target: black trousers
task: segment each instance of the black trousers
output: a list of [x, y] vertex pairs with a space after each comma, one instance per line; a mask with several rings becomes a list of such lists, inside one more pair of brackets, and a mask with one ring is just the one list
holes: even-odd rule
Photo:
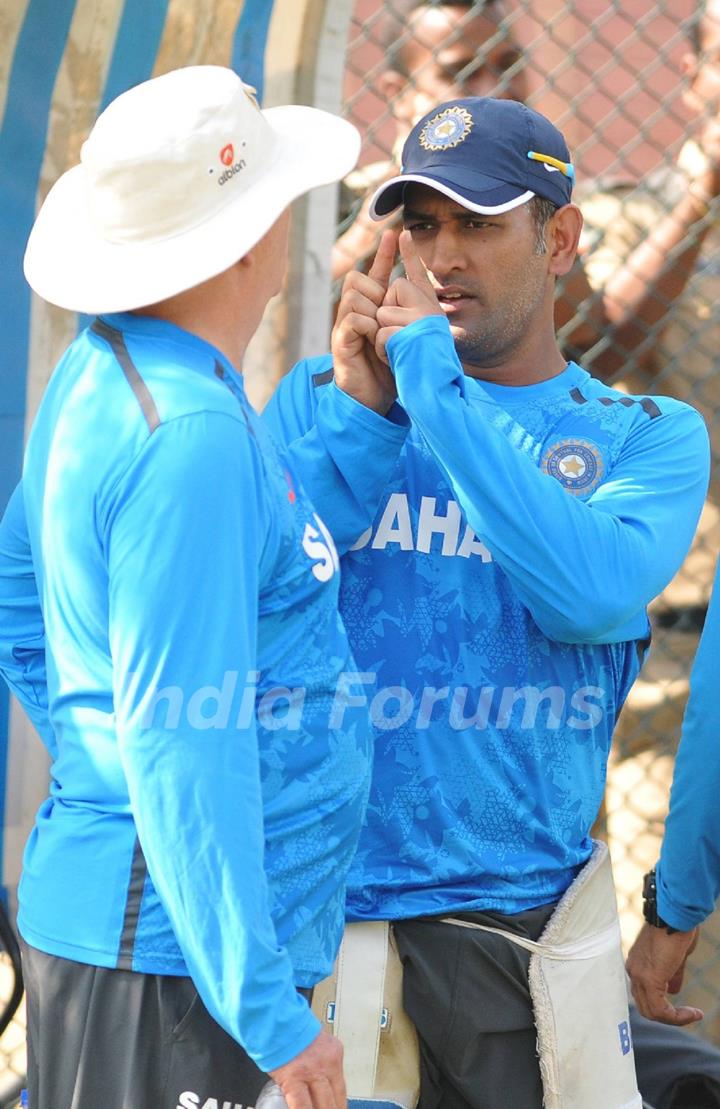
[[[394, 931], [404, 970], [404, 1005], [418, 1031], [421, 1053], [421, 1097], [419, 1109], [542, 1109], [542, 1087], [536, 1047], [536, 1032], [528, 984], [529, 953], [499, 936], [445, 924], [431, 918], [395, 922]], [[534, 940], [540, 936], [555, 907], [547, 906], [510, 916], [487, 913], [452, 914], [459, 917], [512, 931]]]
[[685, 1029], [663, 1025], [641, 1017], [635, 1008], [631, 1007], [630, 1018], [639, 1088], [644, 1098], [656, 1109], [720, 1109], [720, 1048]]
[[[528, 980], [529, 953], [496, 935], [446, 925], [430, 918], [395, 923], [394, 930], [404, 969], [404, 1006], [418, 1029], [421, 1053], [421, 1096], [419, 1109], [542, 1109], [542, 1089], [536, 1049], [536, 1036]], [[720, 1109], [720, 1050], [684, 1029], [660, 1025], [642, 1018], [631, 1005], [630, 1018], [639, 1088], [644, 1100], [644, 1109]], [[452, 914], [537, 940], [552, 913], [553, 905], [510, 916], [491, 913]]]
[[[190, 979], [103, 969], [51, 956], [21, 944], [27, 997], [29, 1109], [200, 1109], [213, 1098], [219, 1109], [251, 1109], [267, 1078], [206, 1011]], [[445, 925], [429, 918], [395, 923], [395, 932], [405, 971], [405, 1005], [420, 1034], [422, 1074], [421, 1109], [541, 1109], [542, 1095], [527, 977], [528, 954], [501, 937]], [[720, 1109], [720, 1050], [686, 1031], [643, 1020], [631, 1007], [631, 1020], [639, 1087], [650, 1109]], [[546, 907], [512, 917], [493, 914], [458, 914], [537, 939], [553, 909]]]
[[51, 956], [22, 944], [22, 956], [27, 998], [28, 1088], [30, 1109], [200, 1109], [207, 1101], [223, 1109], [248, 1109], [267, 1079], [237, 1043], [210, 1017], [189, 977], [160, 976], [99, 968]]

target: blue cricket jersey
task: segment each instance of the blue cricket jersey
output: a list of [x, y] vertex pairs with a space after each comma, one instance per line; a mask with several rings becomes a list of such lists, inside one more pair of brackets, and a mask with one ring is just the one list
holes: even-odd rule
[[[356, 543], [343, 555], [340, 604], [375, 729], [374, 768], [368, 812], [349, 880], [349, 919], [402, 918], [464, 910], [520, 911], [559, 899], [591, 852], [590, 831], [601, 803], [613, 725], [640, 665], [649, 630], [645, 606], [673, 576], [687, 552], [707, 490], [709, 446], [703, 421], [692, 408], [669, 398], [632, 398], [605, 386], [572, 363], [559, 375], [526, 387], [493, 386], [464, 376], [446, 319], [433, 316], [396, 332], [387, 346], [400, 399], [413, 424], [397, 464], [389, 468], [380, 507], [368, 527], [358, 515]], [[302, 361], [280, 385], [264, 417], [291, 449], [314, 501], [332, 529], [334, 520], [333, 472], [363, 474], [366, 456], [340, 439], [328, 444], [323, 409], [333, 391], [331, 360]], [[342, 487], [337, 504], [347, 505]]]
[[720, 655], [720, 566], [716, 574], [712, 596], [690, 678], [690, 693], [682, 727], [682, 734], [676, 758], [670, 804], [656, 877], [658, 910], [662, 919], [675, 928], [686, 931], [702, 923], [713, 911], [720, 892], [720, 809], [718, 802], [720, 787], [720, 697], [718, 693], [718, 662]]
[[[338, 677], [355, 669], [337, 610], [338, 559], [330, 534], [303, 491], [291, 460], [278, 451], [245, 399], [241, 379], [218, 350], [167, 322], [125, 314], [101, 318], [70, 347], [51, 379], [30, 437], [22, 479], [0, 527], [0, 668], [40, 731], [53, 759], [50, 796], [42, 806], [26, 850], [20, 893], [19, 929], [27, 942], [46, 952], [95, 965], [164, 974], [191, 974], [208, 1010], [265, 1070], [286, 1062], [313, 1041], [320, 1027], [295, 986], [311, 986], [330, 971], [343, 927], [346, 872], [355, 849], [369, 784], [370, 736], [367, 708], [344, 702]], [[394, 459], [406, 432], [363, 410], [359, 416], [365, 440], [379, 427], [375, 458], [383, 482], [388, 450]], [[345, 397], [332, 417], [338, 423], [358, 405]], [[351, 497], [354, 515], [364, 509]]]

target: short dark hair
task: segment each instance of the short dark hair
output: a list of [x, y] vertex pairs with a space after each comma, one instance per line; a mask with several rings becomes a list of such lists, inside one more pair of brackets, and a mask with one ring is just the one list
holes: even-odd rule
[[558, 209], [558, 205], [548, 199], [536, 195], [529, 201], [528, 205], [534, 225], [536, 238], [535, 245], [535, 254], [546, 254], [545, 230], [549, 221]]
[[497, 7], [502, 0], [386, 0], [385, 8], [386, 12], [381, 38], [386, 54], [387, 67], [409, 76], [403, 57], [403, 52], [408, 43], [404, 33], [411, 15], [416, 11], [452, 7], [467, 9], [468, 13], [479, 14], [487, 9]]

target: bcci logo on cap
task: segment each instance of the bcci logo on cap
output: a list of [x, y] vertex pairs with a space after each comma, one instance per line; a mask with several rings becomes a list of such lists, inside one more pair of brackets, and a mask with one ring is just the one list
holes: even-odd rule
[[439, 151], [454, 148], [464, 141], [471, 132], [473, 125], [473, 118], [467, 109], [459, 106], [451, 106], [432, 118], [425, 126], [419, 135], [419, 143], [425, 150]]
[[544, 454], [541, 464], [542, 471], [558, 480], [567, 491], [574, 495], [586, 495], [594, 491], [601, 482], [604, 472], [604, 464], [599, 449], [591, 442], [584, 440], [571, 440], [567, 439], [554, 444]]

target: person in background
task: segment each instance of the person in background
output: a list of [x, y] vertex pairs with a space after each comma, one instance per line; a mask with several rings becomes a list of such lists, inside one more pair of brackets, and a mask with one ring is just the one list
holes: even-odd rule
[[[644, 888], [644, 923], [626, 960], [634, 998], [643, 1016], [670, 1025], [687, 1025], [702, 1019], [702, 1011], [686, 1004], [674, 1005], [668, 996], [680, 992], [687, 960], [696, 947], [700, 925], [709, 918], [720, 895], [720, 822], [717, 800], [720, 783], [720, 761], [718, 757], [718, 738], [720, 734], [720, 706], [717, 694], [717, 665], [720, 649], [720, 571], [718, 571], [705, 625], [692, 671], [690, 695], [683, 723], [663, 841], [657, 865], [646, 876]], [[720, 1080], [714, 1087], [716, 1101], [697, 1101], [703, 1106], [720, 1104]]]

